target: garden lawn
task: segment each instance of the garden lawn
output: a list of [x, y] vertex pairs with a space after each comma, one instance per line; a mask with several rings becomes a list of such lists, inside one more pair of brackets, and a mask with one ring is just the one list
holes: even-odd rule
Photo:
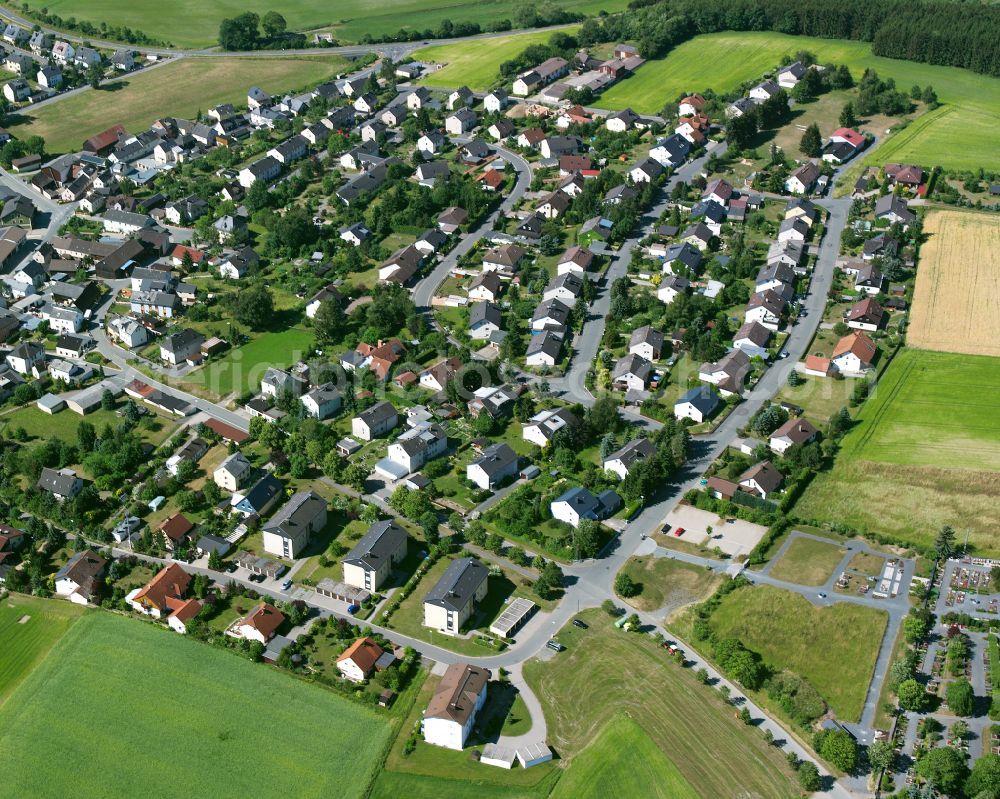
[[223, 356], [190, 373], [184, 378], [184, 382], [209, 394], [220, 397], [233, 393], [241, 394], [248, 390], [258, 391], [261, 379], [269, 367], [285, 368], [306, 355], [312, 346], [314, 335], [303, 327], [293, 327], [279, 332], [264, 332], [243, 346], [231, 350]]
[[574, 799], [585, 796], [640, 796], [652, 799], [698, 799], [699, 795], [673, 764], [634, 720], [627, 716], [618, 716], [606, 725], [595, 740], [576, 757], [552, 794], [550, 799]]
[[[84, 612], [82, 608], [67, 602], [48, 601], [19, 594], [10, 594], [0, 604], [0, 650], [5, 654], [0, 660], [0, 707], [44, 659], [52, 648]], [[24, 616], [30, 617], [25, 623], [19, 623]]]
[[770, 576], [784, 581], [807, 586], [818, 586], [823, 584], [832, 576], [845, 551], [833, 544], [802, 537], [796, 537], [771, 569]]
[[866, 68], [874, 68], [882, 78], [892, 77], [904, 92], [914, 85], [933, 85], [943, 108], [924, 116], [900, 132], [888, 135], [865, 159], [865, 163], [912, 162], [955, 169], [1000, 168], [1000, 80], [953, 67], [937, 66], [874, 56], [868, 43], [794, 36], [768, 32], [725, 32], [695, 37], [672, 50], [665, 58], [647, 62], [636, 73], [603, 93], [596, 104], [616, 110], [629, 106], [640, 113], [658, 114], [667, 105], [686, 93], [711, 89], [721, 94], [776, 68], [782, 56], [803, 49], [813, 52], [820, 63], [847, 64], [857, 81]]
[[890, 536], [910, 545], [929, 547], [938, 529], [945, 524], [969, 531], [970, 543], [981, 553], [1000, 553], [1000, 428], [993, 422], [1000, 411], [1000, 359], [905, 349], [898, 354], [859, 413], [855, 427], [845, 437], [833, 468], [817, 475], [794, 508], [798, 518], [838, 523], [856, 530]]
[[[100, 612], [82, 617], [0, 711], [0, 783], [6, 796], [61, 797], [65, 796], [111, 798], [161, 794], [167, 784], [175, 795], [287, 797], [290, 784], [297, 795], [361, 797], [376, 769], [390, 726], [379, 715], [343, 698], [232, 654], [143, 623]], [[155, 741], [155, 756], [151, 756], [150, 742]]]
[[[413, 55], [419, 61], [446, 65], [442, 69], [432, 72], [419, 81], [423, 84], [433, 87], [452, 88], [465, 85], [474, 90], [485, 90], [500, 82], [499, 66], [502, 62], [513, 59], [529, 46], [548, 43], [553, 31], [547, 30], [428, 47], [418, 50]], [[567, 34], [576, 31], [576, 26], [563, 29]]]
[[702, 567], [665, 557], [647, 556], [630, 558], [621, 569], [640, 587], [640, 593], [624, 601], [642, 611], [652, 611], [664, 608], [667, 613], [672, 613], [687, 605], [702, 601], [712, 594], [721, 581], [721, 576]]
[[[565, 779], [571, 779], [577, 758], [584, 757], [584, 771], [592, 771], [584, 752], [605, 727], [627, 713], [672, 764], [695, 796], [728, 799], [747, 796], [788, 799], [799, 794], [781, 751], [767, 744], [758, 730], [737, 720], [717, 692], [699, 683], [693, 672], [678, 665], [650, 636], [616, 630], [610, 617], [597, 609], [580, 614], [590, 627], [585, 631], [567, 624], [556, 636], [568, 649], [547, 660], [533, 659], [524, 664], [525, 677], [542, 703], [548, 727], [548, 743], [570, 764]], [[636, 795], [623, 791], [614, 795]], [[588, 791], [585, 796], [601, 795]]]
[[[51, 153], [77, 151], [85, 139], [119, 122], [134, 133], [148, 127], [157, 117], [172, 116], [193, 119], [196, 114], [218, 104], [228, 102], [244, 106], [248, 87], [256, 85], [275, 96], [317, 84], [346, 70], [349, 62], [338, 55], [280, 57], [208, 58], [188, 57], [132, 75], [96, 92], [89, 90], [34, 111], [27, 108], [8, 123], [13, 133], [20, 138], [38, 134], [46, 140], [46, 150]], [[161, 11], [159, 3], [140, 0], [125, 7], [115, 2], [114, 22], [124, 23], [121, 14], [143, 4]], [[187, 19], [174, 3], [166, 19]], [[171, 25], [172, 30], [182, 31], [187, 25]], [[197, 4], [203, 8], [218, 9], [216, 5]], [[181, 4], [195, 6], [193, 2], [181, 0]]]
[[844, 602], [820, 609], [798, 594], [769, 586], [740, 588], [727, 594], [711, 617], [710, 624], [720, 638], [738, 638], [750, 649], [758, 652], [769, 666], [776, 670], [788, 669], [805, 678], [816, 688], [841, 720], [857, 721], [860, 716], [888, 619], [887, 612]]

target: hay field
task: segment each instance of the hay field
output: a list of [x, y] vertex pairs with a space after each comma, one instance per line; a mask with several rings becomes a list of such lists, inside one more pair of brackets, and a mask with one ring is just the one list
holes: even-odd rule
[[927, 216], [923, 227], [928, 239], [922, 248], [907, 339], [910, 346], [941, 351], [977, 355], [1000, 356], [1000, 221], [995, 216], [962, 211], [932, 211]]
[[845, 602], [822, 608], [816, 607], [799, 594], [764, 585], [737, 589], [725, 596], [710, 620], [713, 630], [722, 638], [738, 638], [749, 648], [759, 653], [768, 665], [777, 670], [788, 669], [808, 680], [824, 698], [840, 719], [853, 721], [860, 718], [888, 620], [888, 612]]
[[[610, 618], [601, 610], [587, 610], [579, 616], [590, 625], [585, 631], [568, 624], [556, 636], [568, 649], [552, 659], [533, 658], [524, 664], [524, 676], [542, 704], [548, 728], [548, 742], [569, 765], [565, 777], [571, 786], [580, 784], [572, 773], [581, 759], [584, 776], [588, 771], [586, 750], [622, 713], [631, 716], [698, 796], [719, 799], [787, 799], [800, 795], [779, 749], [767, 745], [759, 731], [740, 722], [717, 692], [698, 683], [693, 671], [670, 661], [668, 655], [650, 636], [616, 631]], [[611, 795], [587, 792], [578, 796]], [[622, 790], [621, 796], [638, 795]]]

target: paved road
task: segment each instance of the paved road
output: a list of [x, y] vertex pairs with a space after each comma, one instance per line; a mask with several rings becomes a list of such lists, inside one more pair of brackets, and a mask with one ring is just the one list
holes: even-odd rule
[[509, 212], [528, 190], [531, 180], [531, 169], [527, 161], [515, 152], [499, 146], [494, 145], [495, 151], [507, 161], [517, 172], [517, 180], [515, 186], [494, 212], [460, 240], [458, 244], [442, 258], [432, 271], [415, 285], [412, 292], [414, 303], [418, 310], [429, 310], [433, 296], [461, 258], [469, 252], [479, 240], [484, 232], [491, 230], [496, 221], [501, 215]]

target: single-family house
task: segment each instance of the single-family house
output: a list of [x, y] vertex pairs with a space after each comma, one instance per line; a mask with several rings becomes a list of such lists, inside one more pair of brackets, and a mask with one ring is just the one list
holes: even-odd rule
[[660, 359], [663, 349], [664, 337], [662, 332], [648, 325], [635, 329], [630, 338], [629, 353], [640, 356], [649, 361], [655, 361]]
[[807, 420], [803, 418], [794, 418], [787, 421], [773, 432], [769, 439], [769, 448], [778, 454], [783, 454], [791, 447], [797, 445], [803, 445], [814, 441], [818, 435], [818, 430]]
[[537, 413], [522, 427], [522, 438], [540, 447], [544, 447], [550, 443], [557, 432], [568, 426], [574, 427], [580, 424], [578, 419], [568, 408], [547, 409]]
[[482, 489], [490, 491], [494, 490], [506, 479], [516, 477], [518, 470], [518, 455], [505, 443], [495, 443], [483, 449], [481, 454], [466, 467], [466, 478]]
[[750, 320], [744, 323], [737, 332], [733, 341], [733, 346], [747, 354], [751, 358], [755, 357], [768, 358], [769, 353], [767, 348], [772, 336], [772, 331], [757, 321]]
[[54, 577], [55, 591], [56, 595], [67, 599], [75, 604], [86, 605], [96, 600], [103, 583], [103, 579], [108, 560], [92, 550], [86, 549], [73, 555], [56, 573]]
[[699, 380], [715, 385], [721, 395], [728, 396], [735, 394], [742, 394], [751, 365], [749, 356], [741, 350], [733, 349], [716, 362], [702, 364], [699, 369]]
[[266, 602], [260, 602], [243, 618], [235, 626], [233, 632], [236, 637], [266, 645], [275, 634], [278, 628], [285, 622], [286, 618], [282, 612], [272, 605]]
[[551, 330], [546, 330], [532, 336], [526, 349], [525, 356], [526, 366], [539, 368], [546, 367], [553, 368], [558, 362], [561, 356], [563, 341], [562, 335], [558, 332]]
[[603, 459], [602, 466], [604, 471], [615, 473], [622, 481], [630, 474], [637, 464], [650, 458], [656, 454], [655, 446], [644, 436], [632, 440], [619, 449]]
[[876, 358], [877, 352], [877, 347], [874, 341], [865, 333], [858, 331], [854, 331], [839, 340], [833, 351], [831, 359], [832, 363], [840, 373], [846, 376], [862, 376], [870, 370]]
[[376, 664], [385, 653], [383, 649], [370, 637], [365, 637], [357, 640], [337, 657], [336, 665], [342, 676], [349, 681], [356, 683], [360, 683], [367, 679], [375, 669]]
[[674, 405], [674, 416], [679, 419], [690, 419], [699, 424], [710, 418], [721, 404], [721, 400], [714, 390], [707, 386], [701, 385], [691, 388], [677, 399]]
[[370, 441], [383, 435], [396, 426], [398, 421], [398, 416], [395, 408], [389, 401], [383, 401], [363, 411], [352, 419], [352, 434], [365, 441]]

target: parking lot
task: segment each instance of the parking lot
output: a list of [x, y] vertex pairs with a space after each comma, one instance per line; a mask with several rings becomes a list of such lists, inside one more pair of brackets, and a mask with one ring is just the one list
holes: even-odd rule
[[[738, 519], [731, 519], [684, 504], [679, 504], [664, 518], [664, 524], [670, 524], [670, 529], [665, 535], [693, 545], [711, 549], [717, 547], [731, 558], [747, 555], [765, 534], [767, 528]], [[675, 535], [677, 528], [684, 528], [684, 533], [679, 536]]]

